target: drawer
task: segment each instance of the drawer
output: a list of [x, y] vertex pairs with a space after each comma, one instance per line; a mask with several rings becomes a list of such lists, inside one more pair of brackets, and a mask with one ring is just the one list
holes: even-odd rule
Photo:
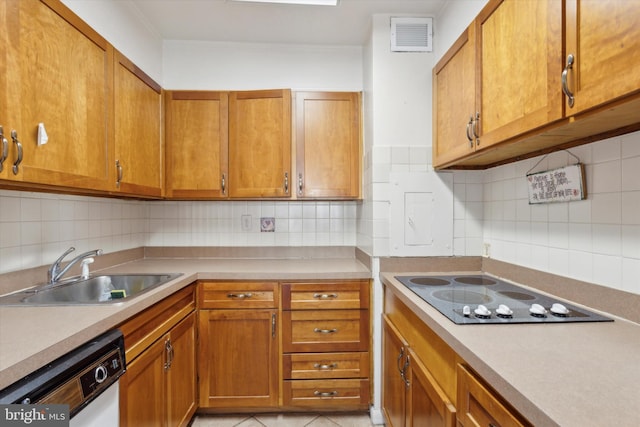
[[370, 369], [368, 352], [350, 352], [348, 353], [316, 353], [294, 354], [287, 354], [283, 355], [284, 379], [322, 379], [355, 378], [368, 378]]
[[277, 308], [279, 295], [277, 282], [243, 281], [200, 281], [198, 292], [198, 307], [201, 309], [231, 309], [254, 308]]
[[457, 364], [457, 379], [458, 383], [457, 398], [457, 412], [458, 424], [464, 427], [468, 427], [482, 425], [523, 427], [532, 425], [527, 422], [514, 411], [505, 405], [503, 401], [462, 365]]
[[282, 316], [283, 349], [284, 353], [299, 352], [327, 352], [350, 351], [368, 351], [370, 337], [369, 320], [369, 310], [332, 310], [300, 311], [283, 311]]
[[344, 409], [368, 409], [370, 401], [370, 383], [368, 379], [339, 379], [335, 380], [288, 380], [284, 381], [283, 393], [283, 405], [287, 406], [335, 410]]
[[306, 283], [282, 283], [282, 289], [283, 309], [288, 310], [307, 310], [330, 309], [365, 309], [369, 308], [369, 293], [370, 285], [368, 280], [359, 280], [355, 281], [338, 281]]

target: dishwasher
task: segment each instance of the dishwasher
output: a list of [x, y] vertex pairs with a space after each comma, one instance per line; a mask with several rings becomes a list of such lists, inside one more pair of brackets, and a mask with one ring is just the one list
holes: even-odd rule
[[[9, 404], [12, 411], [19, 417], [27, 411], [41, 413], [63, 422], [59, 425], [68, 425], [72, 427], [113, 427], [119, 425], [119, 390], [118, 379], [125, 371], [125, 361], [124, 340], [121, 330], [114, 329], [84, 344], [13, 384], [0, 392], [0, 404]], [[47, 411], [47, 405], [57, 408], [62, 408], [63, 412]]]

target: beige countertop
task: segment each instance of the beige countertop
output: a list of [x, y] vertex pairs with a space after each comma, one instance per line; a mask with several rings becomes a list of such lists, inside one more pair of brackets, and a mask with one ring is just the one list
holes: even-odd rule
[[44, 307], [0, 306], [0, 390], [33, 371], [45, 365], [98, 335], [116, 326], [132, 316], [198, 279], [294, 280], [371, 278], [371, 273], [367, 267], [354, 258], [334, 259], [328, 258], [316, 259], [151, 259], [133, 261], [100, 271], [112, 273], [184, 273], [179, 278], [123, 303], [106, 305]]
[[633, 427], [640, 424], [640, 325], [614, 316], [615, 322], [594, 323], [483, 325], [456, 325], [395, 279], [395, 275], [425, 274], [404, 272], [400, 273], [381, 273], [381, 279], [387, 290], [393, 292], [451, 347], [500, 394], [537, 427], [552, 426], [572, 427], [607, 426]]

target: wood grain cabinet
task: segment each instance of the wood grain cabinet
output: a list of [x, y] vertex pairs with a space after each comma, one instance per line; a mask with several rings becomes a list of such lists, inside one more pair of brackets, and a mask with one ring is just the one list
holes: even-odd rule
[[390, 427], [413, 426], [454, 427], [456, 420], [456, 411], [454, 405], [448, 398], [431, 373], [386, 315], [383, 319], [383, 364], [382, 379], [383, 383], [382, 406], [387, 423]]
[[278, 319], [279, 295], [277, 282], [216, 282], [204, 281], [199, 283], [199, 341], [198, 345], [199, 363], [199, 378], [200, 408], [228, 411], [265, 410], [278, 406], [278, 380], [279, 330]]
[[523, 420], [504, 404], [502, 400], [475, 375], [468, 368], [459, 363], [457, 367], [458, 391], [458, 420], [461, 427], [491, 426], [496, 427], [526, 427], [532, 425]]
[[282, 331], [283, 337], [283, 406], [290, 409], [361, 410], [368, 408], [370, 400], [370, 347], [369, 280], [304, 283], [281, 283], [283, 311]]
[[296, 92], [294, 96], [295, 100], [295, 120], [296, 162], [295, 191], [297, 198], [307, 198], [354, 199], [360, 197], [361, 167], [361, 127], [361, 94], [356, 92]]
[[434, 68], [434, 112], [436, 126], [434, 130], [434, 166], [438, 167], [562, 118], [562, 93], [560, 89], [562, 38], [562, 4], [553, 0], [533, 1], [491, 0]]
[[228, 165], [228, 93], [208, 91], [166, 91], [165, 96], [165, 132], [166, 138], [165, 167], [166, 173], [165, 196], [174, 199], [218, 199], [227, 197]]
[[[5, 158], [3, 143], [6, 139], [7, 158], [2, 161], [1, 179], [35, 185], [59, 186], [90, 190], [107, 190], [109, 185], [108, 142], [108, 130], [112, 95], [110, 91], [113, 79], [113, 48], [99, 35], [58, 0], [27, 1], [7, 0], [0, 5], [0, 91], [0, 125], [3, 129], [4, 137], [0, 139], [0, 159]], [[38, 145], [38, 124], [43, 125], [49, 138], [45, 145]]]
[[281, 90], [272, 90], [237, 92], [231, 92], [229, 96], [229, 196], [235, 198], [290, 198], [293, 181], [291, 174], [291, 91], [287, 89]]
[[162, 181], [164, 164], [161, 137], [162, 100], [161, 95], [161, 87], [123, 55], [116, 51], [114, 94], [114, 157], [115, 161], [112, 167], [116, 192], [139, 196], [158, 197], [162, 196]]
[[640, 10], [634, 2], [625, 0], [602, 2], [595, 0], [536, 1], [490, 0], [473, 22], [434, 68], [434, 131], [433, 154], [435, 168], [459, 167], [468, 168], [487, 167], [585, 143], [640, 129], [637, 112], [640, 107], [640, 75], [636, 71], [640, 63], [636, 53], [640, 48]]
[[120, 425], [133, 427], [144, 426], [164, 426], [175, 427], [188, 425], [196, 409], [196, 364], [195, 349], [196, 343], [195, 286], [191, 285], [141, 313], [120, 326], [125, 338], [127, 370], [120, 380]]

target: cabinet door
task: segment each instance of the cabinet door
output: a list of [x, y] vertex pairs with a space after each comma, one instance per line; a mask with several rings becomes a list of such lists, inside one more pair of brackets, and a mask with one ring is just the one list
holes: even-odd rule
[[295, 122], [296, 136], [296, 175], [295, 180], [297, 198], [358, 198], [360, 194], [361, 164], [361, 98], [359, 93], [345, 92], [299, 92], [295, 94], [296, 110]]
[[[10, 145], [9, 160], [5, 162], [1, 177], [20, 180], [31, 183], [101, 190], [108, 189], [108, 120], [110, 116], [113, 50], [107, 41], [89, 27], [59, 1], [11, 1], [4, 1], [0, 9], [9, 25], [1, 29], [2, 37], [9, 45], [4, 48], [3, 75], [0, 79], [0, 89], [7, 90], [2, 99], [8, 114], [0, 117], [0, 124]], [[12, 143], [11, 130], [16, 130], [17, 140], [22, 144], [23, 157], [16, 176], [10, 169], [17, 157], [17, 145]], [[37, 146], [38, 124], [43, 125], [49, 138], [46, 144]]]
[[115, 100], [115, 163], [112, 169], [115, 173], [116, 189], [123, 193], [141, 196], [161, 197], [162, 191], [162, 173], [161, 126], [161, 87], [120, 53], [116, 53], [114, 94]]
[[278, 337], [276, 323], [276, 310], [268, 309], [259, 310], [201, 310], [199, 318], [199, 342], [200, 408], [266, 408], [278, 406]]
[[458, 422], [460, 426], [465, 427], [487, 426], [502, 427], [522, 427], [532, 425], [523, 420], [503, 404], [501, 400], [490, 390], [486, 387], [468, 370], [463, 365], [457, 364], [457, 390]]
[[193, 312], [170, 331], [171, 348], [170, 353], [170, 365], [167, 372], [168, 426], [187, 426], [196, 410], [196, 380], [197, 376], [195, 350], [195, 312]]
[[229, 196], [237, 198], [270, 197], [289, 197], [293, 180], [290, 173], [291, 163], [291, 90], [264, 90], [266, 91], [231, 92], [229, 96]]
[[407, 427], [420, 427], [424, 426], [437, 427], [455, 427], [456, 413], [455, 408], [428, 370], [413, 351], [409, 348], [409, 358], [410, 360], [407, 378], [410, 384], [407, 413]]
[[159, 339], [137, 358], [126, 366], [126, 372], [120, 379], [120, 427], [137, 427], [166, 426], [167, 415], [165, 383], [165, 339]]
[[475, 26], [471, 24], [438, 63], [435, 67], [433, 73], [433, 119], [434, 123], [433, 140], [433, 164], [436, 168], [473, 152], [475, 148], [475, 141], [472, 126], [476, 110], [476, 77]]
[[562, 70], [562, 2], [555, 0], [493, 0], [481, 11], [476, 20], [477, 52], [479, 71], [476, 77], [477, 91], [476, 104], [479, 108], [479, 122], [476, 126], [480, 137], [476, 148], [484, 148], [563, 118], [562, 93], [559, 89]]
[[166, 196], [175, 199], [199, 199], [224, 198], [227, 194], [228, 166], [228, 94], [224, 92], [198, 91], [170, 91], [165, 94], [166, 164]]
[[407, 358], [408, 345], [404, 339], [390, 321], [386, 315], [384, 315], [382, 325], [382, 410], [386, 420], [386, 424], [390, 427], [403, 427], [405, 422], [406, 392], [407, 386], [403, 374]]
[[640, 75], [638, 69], [640, 46], [640, 5], [637, 1], [623, 0], [610, 0], [605, 2], [598, 0], [566, 0], [566, 53], [574, 56], [573, 70], [568, 73], [568, 85], [576, 100], [572, 108], [567, 101], [567, 115], [574, 114], [637, 91], [640, 86]]

